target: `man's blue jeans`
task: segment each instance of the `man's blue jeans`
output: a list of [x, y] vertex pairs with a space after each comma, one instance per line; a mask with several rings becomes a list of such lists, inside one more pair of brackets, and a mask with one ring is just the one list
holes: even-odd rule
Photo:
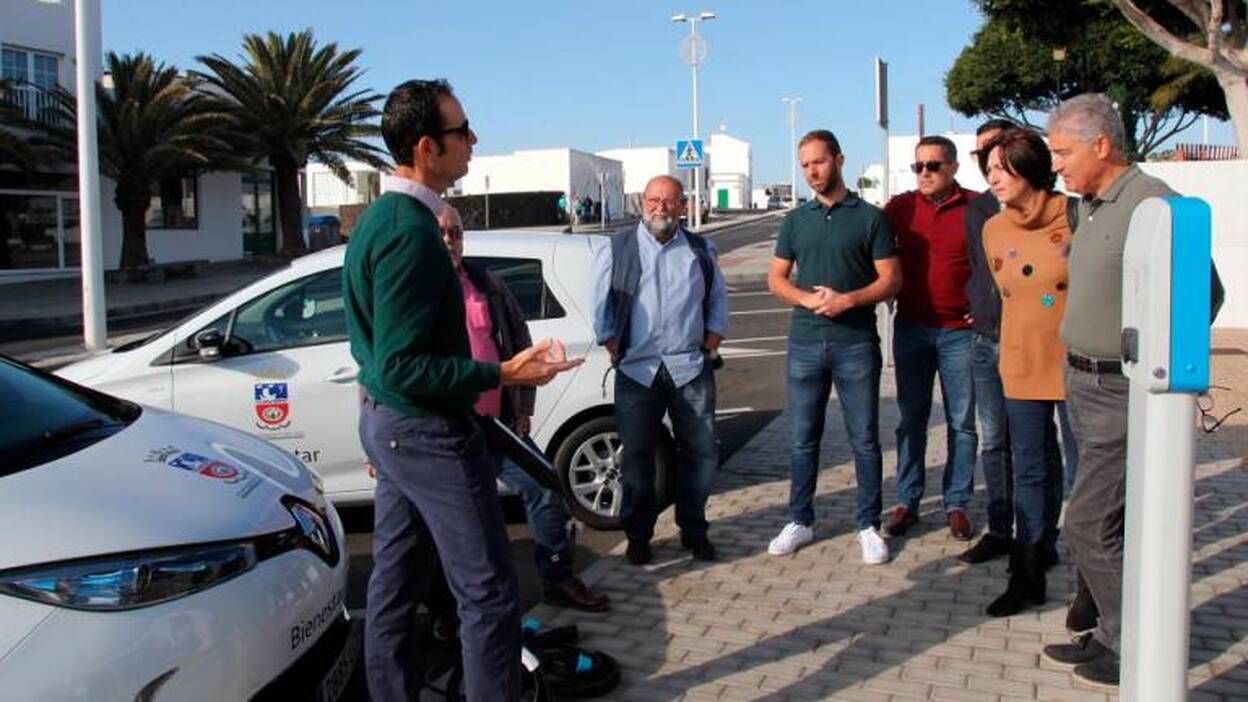
[[898, 503], [916, 512], [925, 490], [925, 458], [934, 379], [939, 375], [946, 420], [947, 458], [942, 483], [945, 511], [964, 510], [972, 494], [977, 448], [973, 375], [971, 359], [971, 330], [931, 328], [912, 324], [898, 317], [895, 324], [894, 356], [897, 391], [901, 420], [896, 432], [898, 459]]
[[664, 431], [662, 420], [665, 413], [670, 416], [677, 450], [676, 488], [676, 522], [685, 536], [695, 539], [705, 537], [708, 529], [705, 507], [719, 459], [714, 423], [715, 417], [716, 387], [711, 368], [707, 363], [698, 377], [678, 388], [670, 386], [670, 377], [662, 367], [652, 385], [647, 387], [616, 371], [615, 411], [623, 458], [623, 498], [621, 520], [629, 540], [647, 542], [651, 539], [658, 514], [655, 487], [654, 455], [657, 441]]
[[1051, 547], [1055, 545], [1062, 500], [1063, 470], [1055, 413], [1064, 413], [1064, 402], [1040, 400], [1022, 400], [1007, 398], [1006, 404], [1013, 455], [1015, 505], [1017, 516], [1017, 541], [1022, 544], [1040, 544]]
[[1006, 540], [1013, 538], [1014, 520], [1013, 472], [1010, 445], [1009, 425], [1006, 413], [1006, 403], [999, 371], [999, 349], [997, 341], [975, 332], [971, 340], [971, 357], [976, 407], [980, 423], [979, 460], [986, 487], [987, 499], [988, 534]]
[[528, 526], [535, 543], [535, 558], [537, 570], [544, 583], [558, 584], [568, 581], [573, 575], [572, 567], [573, 545], [570, 535], [570, 518], [561, 496], [545, 488], [513, 461], [497, 455], [495, 462], [498, 478], [523, 500]]
[[802, 341], [790, 339], [788, 344], [787, 367], [788, 413], [791, 436], [791, 487], [789, 505], [790, 520], [810, 527], [815, 520], [813, 503], [819, 465], [820, 446], [823, 433], [830, 390], [835, 385], [845, 427], [855, 461], [857, 489], [857, 520], [859, 529], [879, 526], [882, 509], [882, 459], [878, 425], [879, 391], [882, 357], [877, 342]]

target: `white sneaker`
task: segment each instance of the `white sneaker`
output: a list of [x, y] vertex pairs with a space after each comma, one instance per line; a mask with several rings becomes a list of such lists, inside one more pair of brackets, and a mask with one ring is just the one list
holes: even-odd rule
[[783, 529], [769, 544], [768, 553], [776, 556], [792, 554], [802, 547], [813, 541], [813, 528], [794, 522], [790, 522]]
[[859, 531], [858, 538], [862, 548], [863, 562], [869, 565], [875, 565], [887, 563], [890, 556], [888, 544], [873, 526]]

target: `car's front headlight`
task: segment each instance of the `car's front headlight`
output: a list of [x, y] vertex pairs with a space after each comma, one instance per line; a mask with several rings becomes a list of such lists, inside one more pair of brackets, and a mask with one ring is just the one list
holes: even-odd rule
[[144, 552], [118, 554], [0, 571], [0, 594], [6, 594], [54, 606], [93, 611], [113, 611], [139, 608], [173, 600], [221, 583], [248, 571], [258, 563], [290, 551], [307, 550], [332, 567], [337, 565], [341, 553], [325, 513], [297, 498], [288, 496], [281, 501], [294, 519], [295, 525], [283, 531], [236, 542], [192, 545]]
[[130, 554], [14, 570], [0, 574], [0, 592], [61, 607], [90, 610], [124, 610], [156, 604], [190, 594], [236, 576], [250, 569], [258, 560], [254, 543], [238, 543], [195, 546], [181, 549], [141, 554]]

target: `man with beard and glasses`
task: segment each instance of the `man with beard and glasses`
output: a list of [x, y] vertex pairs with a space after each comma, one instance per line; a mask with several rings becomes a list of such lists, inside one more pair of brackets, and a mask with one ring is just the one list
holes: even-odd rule
[[[856, 466], [858, 537], [866, 564], [882, 564], [889, 560], [889, 547], [879, 532], [882, 503], [882, 460], [878, 424], [879, 390], [882, 362], [874, 306], [899, 292], [903, 283], [893, 231], [883, 212], [847, 189], [841, 173], [845, 160], [835, 135], [820, 129], [806, 134], [799, 143], [799, 161], [815, 198], [791, 211], [783, 221], [768, 276], [769, 289], [778, 299], [794, 307], [789, 334], [787, 365], [788, 413], [791, 436], [791, 486], [788, 523], [768, 548], [770, 555], [788, 555], [812, 541], [815, 516], [813, 504], [829, 390], [835, 385]], [[795, 280], [789, 278], [795, 264], [797, 268]]]
[[611, 245], [599, 248], [594, 261], [595, 298], [594, 325], [597, 342], [607, 348], [615, 368], [615, 415], [623, 453], [623, 499], [621, 517], [628, 540], [627, 559], [636, 566], [651, 561], [650, 542], [659, 510], [656, 504], [654, 454], [665, 413], [670, 416], [677, 448], [676, 521], [681, 531], [681, 543], [697, 560], [714, 561], [717, 553], [707, 536], [706, 502], [719, 457], [714, 424], [716, 389], [712, 369], [718, 359], [717, 350], [727, 331], [728, 316], [725, 287], [712, 243], [678, 225], [687, 204], [680, 181], [667, 175], [651, 178], [643, 194], [643, 223], [614, 235]]

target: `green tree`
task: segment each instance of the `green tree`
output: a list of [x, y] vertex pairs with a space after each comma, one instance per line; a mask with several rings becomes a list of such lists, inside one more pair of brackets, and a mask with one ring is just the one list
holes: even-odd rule
[[251, 34], [244, 36], [242, 66], [217, 54], [196, 57], [210, 71], [201, 76], [230, 98], [241, 132], [249, 136], [255, 156], [268, 159], [275, 172], [279, 216], [283, 237], [282, 252], [294, 256], [305, 250], [301, 224], [303, 204], [297, 176], [311, 157], [328, 166], [344, 183], [352, 182], [344, 159], [355, 159], [379, 168], [387, 167], [382, 150], [362, 139], [379, 135], [379, 126], [373, 121], [379, 114], [374, 104], [383, 97], [371, 91], [352, 88], [362, 71], [354, 64], [361, 52], [357, 49], [340, 52], [335, 42], [318, 47], [310, 29], [282, 37], [272, 32], [264, 36]]
[[[1007, 117], [1028, 125], [1035, 113], [1050, 111], [1060, 100], [1082, 92], [1104, 92], [1117, 102], [1128, 129], [1128, 148], [1132, 155], [1145, 156], [1171, 136], [1190, 126], [1201, 113], [1223, 118], [1227, 112], [1214, 76], [1196, 65], [1176, 63], [1127, 23], [1106, 0], [979, 0], [978, 5], [988, 15], [985, 23], [945, 77], [949, 105], [968, 116], [983, 114]], [[1056, 49], [1064, 60], [1057, 61]]]
[[[145, 53], [120, 56], [110, 51], [105, 58], [105, 69], [111, 78], [111, 88], [96, 84], [98, 146], [101, 174], [115, 182], [114, 202], [122, 216], [123, 235], [120, 261], [122, 270], [132, 273], [148, 265], [146, 214], [152, 202], [153, 190], [161, 181], [206, 171], [246, 168], [246, 161], [237, 156], [239, 144], [233, 117], [224, 101], [206, 92], [193, 76], [179, 75], [176, 68], [157, 62]], [[66, 163], [76, 161], [76, 96], [59, 87], [50, 92], [56, 106], [38, 122], [42, 135]]]

